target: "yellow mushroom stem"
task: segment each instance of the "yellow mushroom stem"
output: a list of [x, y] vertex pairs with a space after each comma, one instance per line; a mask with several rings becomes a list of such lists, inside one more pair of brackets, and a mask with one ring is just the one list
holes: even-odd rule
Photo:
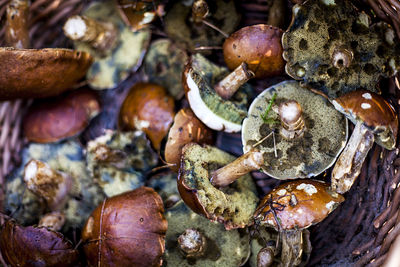
[[302, 110], [301, 106], [297, 101], [293, 100], [289, 100], [280, 104], [278, 107], [273, 108], [278, 114], [280, 118], [283, 127], [282, 127], [280, 132], [282, 136], [288, 139], [293, 139], [297, 137], [301, 137], [306, 129], [304, 119], [302, 115]]
[[360, 173], [364, 161], [370, 149], [373, 145], [374, 141], [374, 134], [360, 121], [358, 121], [348, 142], [346, 146], [337, 161], [332, 171], [331, 180], [331, 186], [333, 190], [341, 194], [345, 193], [349, 190]]
[[255, 75], [250, 69], [249, 71], [247, 64], [243, 61], [239, 66], [224, 78], [215, 85], [214, 88], [218, 95], [222, 97], [224, 99], [230, 99], [237, 90], [250, 79], [254, 77]]
[[63, 29], [66, 36], [72, 40], [76, 41], [80, 41], [85, 43], [89, 45], [96, 50], [100, 52], [105, 52], [114, 48], [117, 42], [118, 34], [117, 28], [114, 24], [106, 22], [99, 21], [83, 16], [76, 15], [69, 18], [64, 25]]

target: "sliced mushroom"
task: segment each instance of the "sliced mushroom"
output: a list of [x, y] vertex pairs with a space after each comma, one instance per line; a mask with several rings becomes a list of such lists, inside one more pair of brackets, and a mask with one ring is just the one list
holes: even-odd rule
[[377, 85], [380, 77], [389, 77], [395, 74], [400, 68], [400, 58], [399, 54], [400, 46], [394, 39], [394, 33], [390, 26], [383, 22], [371, 25], [368, 15], [358, 12], [351, 1], [338, 0], [330, 1], [307, 1], [302, 5], [295, 5], [293, 9], [293, 17], [292, 22], [286, 33], [283, 34], [282, 41], [284, 51], [283, 56], [287, 62], [286, 67], [286, 73], [295, 79], [302, 80], [313, 88], [321, 91], [332, 99], [349, 92], [362, 88], [370, 91], [379, 92]]
[[199, 119], [210, 128], [218, 131], [222, 130], [226, 132], [239, 132], [241, 129], [241, 124], [247, 113], [247, 104], [248, 98], [251, 93], [251, 88], [247, 84], [232, 97], [229, 101], [223, 99], [217, 94], [213, 88], [214, 84], [225, 76], [228, 72], [225, 68], [219, 67], [215, 65], [199, 54], [194, 54], [186, 66], [183, 75], [183, 84], [188, 101], [192, 110]]
[[93, 2], [82, 14], [82, 16], [73, 16], [64, 24], [64, 34], [73, 40], [76, 48], [90, 53], [95, 59], [93, 64], [86, 75], [89, 85], [95, 89], [103, 89], [114, 88], [128, 76], [130, 72], [135, 71], [139, 68], [141, 64], [150, 41], [151, 34], [147, 28], [133, 33], [125, 24], [120, 17], [119, 12], [114, 1], [108, 0], [109, 1]]
[[226, 229], [242, 228], [252, 223], [253, 218], [252, 216], [258, 201], [255, 186], [250, 175], [246, 175], [227, 187], [222, 189], [215, 188], [210, 181], [210, 172], [234, 160], [234, 157], [214, 147], [206, 146], [202, 146], [192, 143], [185, 146], [182, 150], [182, 160], [178, 178], [178, 189], [182, 198], [189, 207], [195, 212], [204, 216], [212, 221], [217, 221], [223, 223]]
[[360, 173], [364, 161], [370, 149], [373, 145], [374, 141], [381, 146], [389, 150], [395, 149], [398, 129], [398, 117], [396, 112], [392, 106], [381, 96], [371, 92], [363, 90], [358, 90], [346, 94], [332, 101], [336, 109], [345, 115], [356, 125], [354, 130], [344, 150], [335, 165], [332, 172], [332, 188], [342, 194], [348, 191]]

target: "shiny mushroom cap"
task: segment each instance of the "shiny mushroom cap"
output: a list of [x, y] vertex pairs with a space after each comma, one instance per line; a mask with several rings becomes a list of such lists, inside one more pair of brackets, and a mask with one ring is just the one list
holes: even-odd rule
[[[274, 189], [261, 200], [254, 214], [255, 218], [260, 224], [272, 227], [279, 231], [281, 230], [304, 229], [325, 219], [344, 199], [341, 195], [330, 190], [328, 184], [314, 180], [295, 180], [282, 184]], [[274, 211], [277, 217], [277, 221], [274, 217]]]
[[93, 60], [89, 53], [76, 51], [65, 49], [26, 49], [0, 48], [0, 82], [1, 86], [0, 93], [0, 100], [7, 100], [19, 98], [43, 98], [58, 95], [67, 90], [72, 88], [79, 80], [83, 78], [91, 65]]
[[336, 109], [347, 116], [355, 125], [357, 121], [362, 121], [365, 126], [375, 134], [377, 143], [383, 147], [390, 150], [395, 149], [398, 129], [398, 117], [396, 112], [392, 106], [381, 96], [377, 94], [364, 90], [358, 90], [346, 94], [332, 101], [332, 102]]
[[229, 69], [233, 70], [243, 62], [244, 62], [248, 65], [248, 69], [254, 72], [256, 78], [264, 78], [282, 74], [284, 71], [285, 62], [282, 56], [283, 49], [281, 43], [281, 38], [283, 31], [279, 28], [263, 24], [259, 24], [242, 28], [229, 36], [225, 41], [223, 47], [223, 52], [225, 61]]

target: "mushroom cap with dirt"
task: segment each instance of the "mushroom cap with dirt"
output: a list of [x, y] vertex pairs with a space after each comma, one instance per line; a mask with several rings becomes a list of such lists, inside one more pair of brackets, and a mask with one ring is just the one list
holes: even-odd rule
[[106, 199], [96, 208], [88, 219], [82, 231], [82, 237], [83, 247], [87, 260], [89, 266], [161, 266], [162, 260], [162, 255], [165, 249], [165, 235], [168, 224], [164, 216], [164, 209], [162, 201], [160, 197], [152, 188], [144, 187]]
[[187, 207], [183, 201], [180, 201], [166, 211], [165, 216], [168, 222], [169, 227], [166, 233], [166, 249], [164, 254], [165, 266], [178, 266], [182, 267], [199, 266], [209, 267], [214, 266], [242, 266], [247, 260], [250, 254], [249, 235], [245, 229], [234, 229], [229, 231], [225, 230], [223, 225], [215, 222], [211, 222], [202, 216], [194, 213], [191, 209]]
[[186, 66], [182, 77], [182, 81], [188, 101], [192, 110], [201, 121], [210, 128], [215, 130], [229, 132], [239, 132], [241, 129], [241, 124], [247, 113], [247, 109], [248, 99], [252, 90], [248, 84], [243, 85], [240, 90], [235, 93], [230, 100], [225, 100], [217, 94], [213, 87], [214, 85], [229, 73], [227, 69], [219, 67], [208, 60], [203, 56], [199, 54], [195, 54], [191, 58]]
[[245, 175], [235, 182], [224, 188], [219, 189], [213, 186], [210, 181], [210, 172], [233, 161], [236, 158], [229, 154], [214, 147], [205, 145], [201, 146], [195, 143], [191, 143], [182, 148], [182, 153], [181, 166], [178, 178], [178, 189], [182, 198], [189, 207], [195, 212], [204, 216], [212, 221], [217, 221], [223, 223], [226, 229], [243, 228], [253, 223], [253, 213], [258, 201], [255, 185], [250, 175]]
[[370, 19], [368, 15], [357, 10], [351, 1], [341, 0], [333, 0], [325, 1], [320, 0], [316, 1], [306, 1], [303, 5], [294, 5], [292, 22], [287, 31], [283, 34], [282, 41], [284, 51], [283, 56], [287, 62], [286, 67], [286, 73], [295, 79], [302, 80], [311, 87], [322, 92], [332, 99], [344, 94], [361, 88], [376, 92], [380, 91], [377, 85], [380, 77], [389, 77], [395, 74], [400, 68], [400, 57], [398, 52], [400, 48], [400, 43], [396, 41], [393, 29], [387, 24], [383, 22], [370, 25]]

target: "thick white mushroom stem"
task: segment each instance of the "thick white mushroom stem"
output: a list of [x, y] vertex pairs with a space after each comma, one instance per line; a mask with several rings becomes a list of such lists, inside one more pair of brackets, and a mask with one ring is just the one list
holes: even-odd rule
[[115, 25], [111, 23], [105, 22], [101, 22], [88, 17], [75, 15], [69, 18], [64, 25], [63, 29], [66, 36], [71, 39], [75, 41], [80, 41], [86, 43], [96, 50], [101, 52], [105, 52], [112, 49], [117, 43], [118, 31]]
[[249, 71], [247, 64], [244, 62], [240, 65], [222, 80], [215, 85], [214, 88], [218, 95], [219, 95], [224, 99], [230, 99], [235, 92], [244, 84], [255, 75], [250, 69]]
[[278, 113], [282, 124], [281, 132], [280, 130], [281, 135], [287, 139], [291, 139], [302, 136], [306, 129], [304, 119], [302, 115], [302, 109], [300, 105], [297, 101], [293, 100], [289, 100], [280, 104], [277, 108], [275, 106], [274, 110]]
[[192, 16], [193, 22], [197, 24], [201, 24], [202, 23], [204, 18], [208, 15], [209, 11], [208, 5], [206, 1], [204, 0], [195, 0], [192, 6]]
[[191, 258], [197, 258], [203, 256], [206, 250], [207, 242], [206, 238], [202, 233], [195, 229], [191, 228], [188, 228], [190, 229], [187, 229], [178, 237], [178, 241], [179, 247], [186, 257]]
[[360, 173], [363, 163], [370, 149], [373, 145], [374, 141], [374, 134], [368, 129], [364, 126], [362, 122], [358, 121], [352, 134], [345, 148], [338, 159], [333, 169], [331, 177], [331, 186], [333, 190], [341, 194], [345, 193], [349, 190]]
[[264, 164], [263, 153], [255, 150], [251, 150], [244, 154], [232, 162], [223, 167], [216, 170], [211, 173], [211, 178], [210, 180], [213, 185], [217, 187], [223, 187], [228, 185], [232, 183], [244, 175], [252, 171], [259, 170]]
[[56, 231], [60, 231], [62, 228], [65, 222], [65, 217], [64, 213], [57, 211], [49, 213], [48, 213], [43, 216], [40, 220], [38, 224], [38, 227], [45, 227], [51, 230]]
[[5, 38], [7, 45], [16, 48], [29, 48], [30, 44], [28, 21], [30, 4], [30, 0], [12, 0], [7, 7], [7, 16], [5, 28]]
[[25, 166], [24, 180], [27, 185], [27, 188], [36, 195], [45, 199], [49, 208], [53, 211], [61, 210], [66, 202], [68, 198], [68, 194], [71, 189], [73, 185], [72, 178], [68, 175], [64, 173], [57, 171], [53, 170], [49, 165], [43, 162], [33, 159], [28, 162]]

